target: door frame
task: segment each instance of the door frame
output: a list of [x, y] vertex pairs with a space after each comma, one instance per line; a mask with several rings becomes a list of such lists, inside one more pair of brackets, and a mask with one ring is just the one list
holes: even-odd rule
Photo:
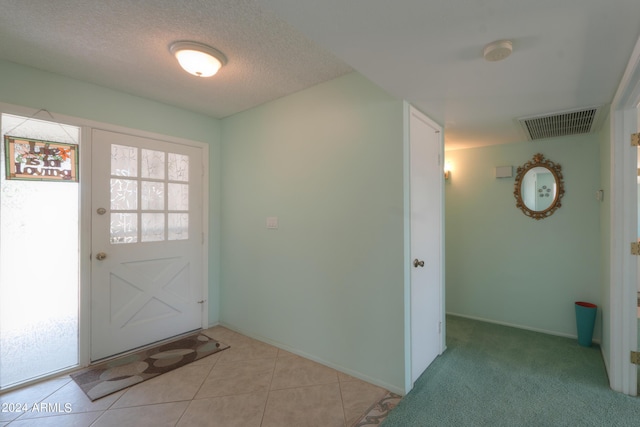
[[[202, 142], [92, 120], [80, 118], [32, 108], [0, 102], [0, 112], [67, 124], [80, 127], [81, 143], [79, 162], [80, 200], [80, 246], [79, 259], [80, 263], [79, 328], [78, 335], [79, 343], [79, 367], [85, 367], [90, 364], [91, 322], [91, 259], [91, 170], [88, 166], [91, 162], [92, 146], [91, 133], [92, 129], [96, 129], [127, 134], [135, 136], [160, 140], [172, 143], [193, 146], [202, 149], [203, 175], [202, 191], [203, 217], [202, 229], [203, 233], [202, 256], [202, 296], [207, 303], [203, 304], [202, 321], [201, 327], [205, 329], [209, 327], [209, 235], [210, 229], [209, 218], [209, 144]], [[58, 372], [50, 377], [61, 375], [65, 372]], [[70, 372], [78, 368], [71, 368], [66, 372]], [[40, 378], [35, 381], [41, 381], [47, 378]]]
[[637, 239], [638, 210], [637, 189], [637, 148], [630, 146], [629, 134], [638, 132], [638, 105], [640, 101], [640, 38], [636, 44], [611, 105], [610, 151], [611, 155], [610, 211], [609, 288], [605, 290], [605, 299], [609, 304], [605, 304], [604, 323], [604, 331], [609, 333], [609, 339], [603, 335], [603, 354], [608, 370], [611, 389], [633, 396], [637, 395], [637, 367], [629, 362], [629, 351], [637, 351], [637, 285], [638, 277], [637, 268], [638, 258], [630, 254], [630, 243]]
[[438, 246], [440, 247], [440, 305], [441, 339], [438, 354], [442, 354], [446, 348], [445, 293], [445, 281], [444, 222], [444, 137], [442, 127], [407, 102], [403, 100], [403, 168], [404, 246], [404, 263], [403, 267], [404, 287], [404, 365], [405, 381], [404, 390], [406, 395], [413, 387], [411, 351], [412, 347], [411, 328], [411, 244], [410, 165], [410, 119], [413, 111], [418, 112], [430, 126], [438, 131], [439, 139], [439, 165], [442, 170], [442, 177], [439, 184], [440, 192], [440, 204], [439, 217], [440, 229]]

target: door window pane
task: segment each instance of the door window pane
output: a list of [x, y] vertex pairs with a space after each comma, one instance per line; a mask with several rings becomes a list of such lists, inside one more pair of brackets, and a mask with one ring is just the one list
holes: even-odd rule
[[164, 182], [146, 181], [142, 181], [142, 185], [141, 192], [142, 190], [141, 198], [142, 210], [164, 210], [164, 189], [165, 185]]
[[168, 209], [171, 211], [188, 211], [189, 207], [189, 202], [188, 185], [184, 184], [168, 183]]
[[162, 213], [142, 213], [142, 227], [141, 231], [142, 237], [142, 242], [164, 241], [165, 215]]
[[134, 180], [120, 179], [111, 179], [111, 210], [137, 210], [137, 190], [138, 182]]
[[168, 160], [169, 180], [175, 181], [179, 181], [188, 182], [189, 178], [189, 156], [173, 153], [169, 153]]
[[188, 239], [188, 223], [189, 215], [185, 213], [169, 213], [168, 216], [168, 240], [184, 240]]
[[189, 156], [181, 154], [114, 144], [111, 147], [111, 242], [115, 244], [189, 239]]
[[138, 229], [137, 222], [137, 214], [133, 213], [111, 213], [110, 232], [110, 241], [112, 244], [135, 243], [138, 241], [137, 234]]
[[165, 173], [165, 153], [160, 151], [142, 149], [141, 177], [146, 178], [164, 179]]
[[137, 147], [132, 147], [112, 144], [111, 149], [111, 175], [117, 176], [138, 177]]

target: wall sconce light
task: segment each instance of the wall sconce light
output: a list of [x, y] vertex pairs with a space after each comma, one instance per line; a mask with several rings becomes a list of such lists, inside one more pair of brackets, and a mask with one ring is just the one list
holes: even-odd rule
[[451, 163], [449, 162], [445, 162], [444, 169], [444, 179], [446, 180], [450, 179], [451, 175], [451, 168], [452, 170]]
[[176, 58], [183, 69], [193, 75], [200, 77], [209, 77], [215, 75], [221, 67], [225, 65], [227, 61], [226, 56], [216, 49], [206, 45], [197, 42], [185, 41], [178, 41], [170, 45], [169, 50]]

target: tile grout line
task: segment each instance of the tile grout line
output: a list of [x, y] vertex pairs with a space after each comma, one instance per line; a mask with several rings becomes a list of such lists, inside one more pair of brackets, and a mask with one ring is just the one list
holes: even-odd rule
[[90, 427], [95, 425], [101, 417], [105, 414], [107, 410], [106, 409], [92, 422], [91, 423], [89, 426]]
[[263, 408], [262, 415], [260, 423], [260, 427], [264, 424], [264, 420], [266, 412], [266, 410], [269, 400], [272, 387], [273, 381], [275, 375], [275, 371], [277, 366], [280, 353], [282, 350], [276, 347], [277, 351], [275, 360], [271, 374], [271, 378], [267, 389], [267, 394]]
[[[72, 381], [74, 381], [67, 374], [68, 380], [68, 381], [63, 384], [50, 393], [48, 394], [37, 402], [38, 404], [42, 403], [51, 396], [59, 391]], [[26, 414], [26, 412], [21, 414], [17, 417], [12, 420], [9, 421], [7, 425], [8, 426], [15, 421], [19, 420], [22, 417]], [[56, 378], [52, 378], [51, 380], [56, 380]], [[26, 418], [22, 420], [25, 420], [29, 418]], [[29, 387], [28, 385], [27, 388]]]
[[337, 375], [339, 389], [341, 406], [342, 406], [343, 420], [343, 426], [348, 427], [347, 424], [347, 417], [344, 402], [344, 398], [342, 388], [342, 381], [340, 381], [340, 377], [338, 373], [336, 373], [336, 377]]
[[195, 392], [187, 405], [180, 416], [176, 421], [175, 426], [177, 427], [184, 416], [195, 399], [198, 393], [199, 393], [207, 379], [217, 364], [220, 362], [221, 357], [219, 353], [215, 361], [211, 366], [203, 380], [198, 388]]

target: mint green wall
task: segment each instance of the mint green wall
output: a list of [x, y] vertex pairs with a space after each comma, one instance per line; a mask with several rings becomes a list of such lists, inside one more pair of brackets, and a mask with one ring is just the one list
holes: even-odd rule
[[[36, 109], [46, 109], [55, 116], [59, 114], [121, 126], [208, 143], [210, 148], [210, 203], [209, 294], [209, 320], [211, 324], [217, 323], [219, 316], [218, 296], [219, 292], [220, 190], [220, 121], [215, 119], [146, 99], [32, 68], [0, 60], [0, 102]], [[38, 118], [49, 119], [49, 117], [41, 114]]]
[[[385, 93], [358, 74], [353, 73], [223, 120], [222, 257], [221, 322], [248, 335], [285, 347], [339, 369], [397, 391], [404, 389], [403, 296], [403, 103]], [[269, 231], [264, 223], [269, 216], [278, 216], [280, 229]]]
[[610, 326], [609, 321], [610, 316], [607, 312], [610, 306], [610, 255], [611, 247], [610, 243], [611, 233], [611, 199], [610, 195], [611, 181], [611, 118], [608, 114], [598, 135], [600, 162], [600, 187], [603, 191], [603, 200], [600, 205], [601, 265], [601, 297], [602, 337], [601, 341], [602, 353], [607, 369], [609, 368], [611, 349], [609, 331]]
[[[446, 312], [567, 336], [576, 336], [574, 302], [580, 300], [601, 305], [600, 201], [596, 200], [595, 193], [600, 187], [600, 146], [598, 135], [585, 135], [446, 152], [445, 159], [452, 164], [452, 178], [446, 182]], [[538, 152], [562, 166], [566, 191], [561, 208], [550, 217], [537, 221], [526, 216], [515, 207], [514, 178], [495, 179], [494, 167], [512, 165], [514, 169], [528, 161]], [[594, 338], [600, 339], [601, 329], [598, 324]]]

